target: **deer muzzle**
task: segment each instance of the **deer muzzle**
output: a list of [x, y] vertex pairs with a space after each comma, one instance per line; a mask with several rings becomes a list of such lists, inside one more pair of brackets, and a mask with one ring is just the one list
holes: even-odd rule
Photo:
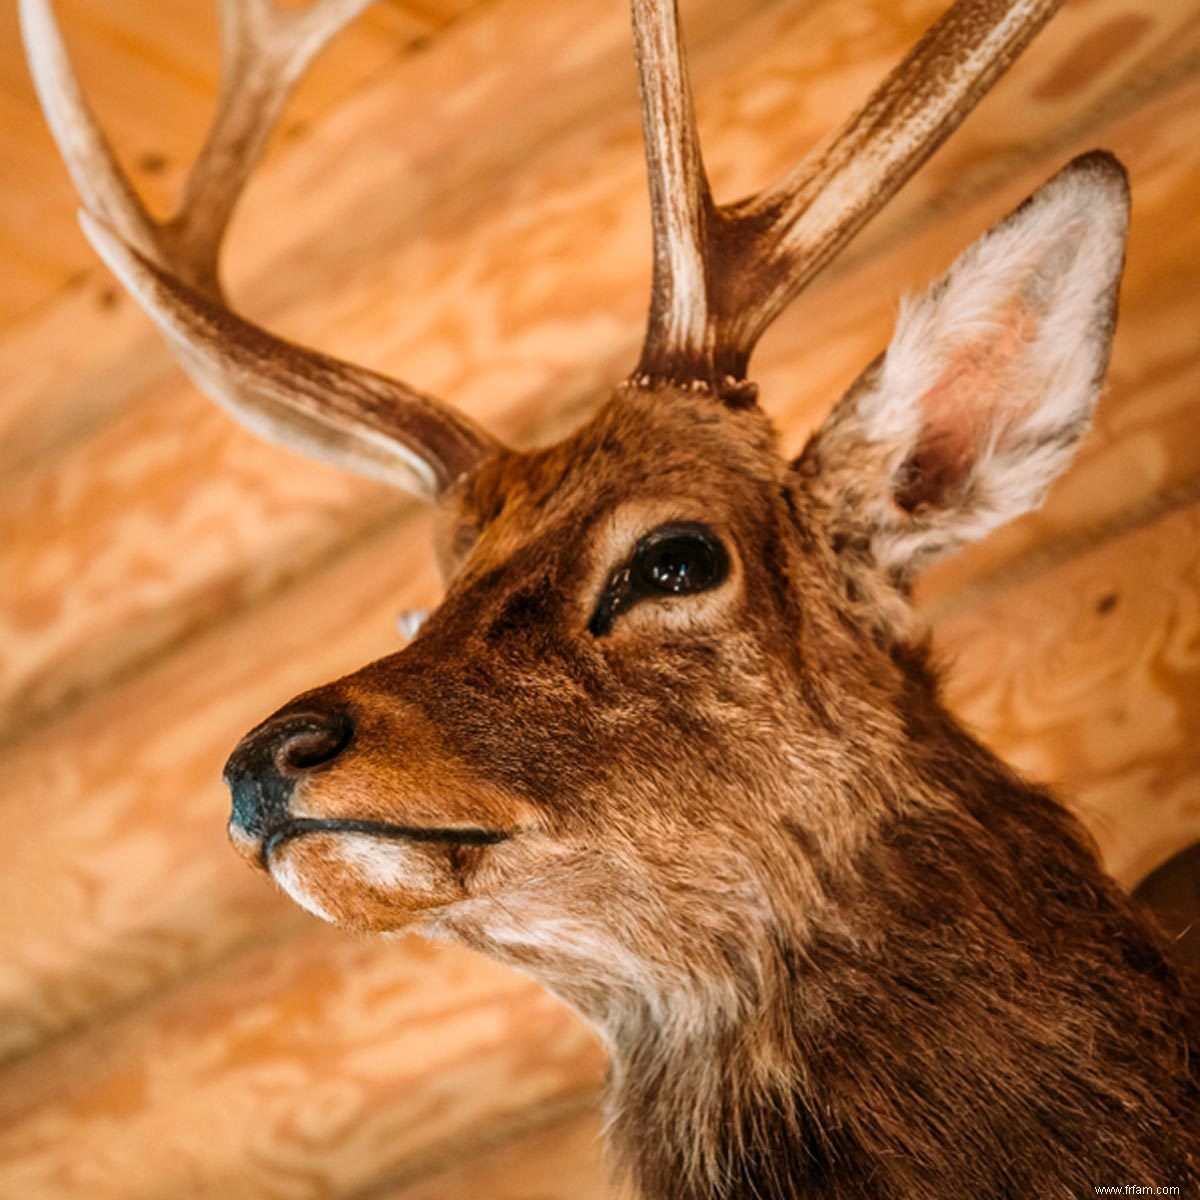
[[237, 852], [311, 913], [334, 924], [362, 931], [394, 931], [411, 926], [429, 912], [474, 896], [477, 871], [491, 851], [515, 836], [517, 812], [455, 773], [454, 759], [448, 757], [433, 774], [426, 770], [430, 732], [411, 707], [345, 682], [302, 695], [247, 734], [229, 757], [224, 773], [233, 801], [228, 833]]

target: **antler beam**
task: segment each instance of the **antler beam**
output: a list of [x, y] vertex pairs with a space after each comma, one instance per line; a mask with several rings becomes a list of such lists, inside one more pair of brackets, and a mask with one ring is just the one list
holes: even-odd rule
[[[43, 106], [85, 206], [84, 230], [116, 274], [163, 330], [183, 366], [210, 396], [260, 435], [434, 498], [499, 446], [461, 414], [405, 385], [274, 337], [232, 313], [224, 301], [217, 268], [221, 245], [234, 208], [296, 81], [324, 45], [372, 0], [317, 0], [305, 10], [279, 9], [273, 0], [221, 0], [222, 81], [217, 113], [174, 216], [162, 222], [152, 217], [121, 170], [73, 75], [49, 0], [19, 0], [27, 51]], [[648, 329], [634, 383], [665, 381], [712, 386], [733, 403], [754, 397], [744, 375], [755, 343], [782, 308], [888, 199], [961, 121], [1058, 7], [1062, 0], [958, 0], [846, 124], [777, 185], [740, 202], [720, 207], [712, 200], [699, 145], [675, 0], [631, 0], [653, 214], [654, 270]]]
[[237, 316], [226, 306], [217, 270], [221, 246], [234, 209], [295, 84], [322, 48], [374, 0], [318, 0], [305, 10], [279, 9], [273, 0], [219, 0], [223, 73], [217, 111], [204, 145], [188, 177], [177, 213], [162, 222], [153, 218], [122, 171], [75, 78], [49, 0], [19, 0], [26, 50], [42, 106], [84, 206], [80, 217], [85, 233], [116, 275], [162, 329], [182, 366], [201, 388], [244, 425], [268, 439], [432, 498], [498, 447], [494, 440], [462, 415], [403, 384], [277, 338]]
[[647, 333], [634, 381], [698, 382], [739, 393], [757, 339], [790, 300], [886, 202], [965, 117], [1057, 9], [1063, 0], [958, 0], [840, 130], [776, 185], [727, 207], [714, 205], [701, 158], [675, 0], [632, 0], [651, 198], [654, 241], [654, 273]]

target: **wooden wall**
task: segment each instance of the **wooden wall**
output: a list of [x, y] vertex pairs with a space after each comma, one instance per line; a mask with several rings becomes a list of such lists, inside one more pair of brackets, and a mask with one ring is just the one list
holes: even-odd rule
[[[197, 395], [76, 233], [71, 191], [34, 107], [9, 4], [0, 11], [0, 254], [0, 1043], [0, 1198], [11, 1200], [213, 1197], [562, 1200], [608, 1197], [596, 1143], [601, 1055], [581, 1023], [527, 980], [462, 951], [346, 936], [310, 920], [243, 867], [226, 846], [220, 765], [240, 732], [295, 692], [397, 647], [394, 614], [437, 600], [426, 515], [403, 498], [257, 443]], [[886, 338], [899, 293], [923, 282], [1076, 151], [1113, 148], [1133, 174], [1133, 229], [1109, 390], [1081, 457], [1044, 508], [931, 574], [920, 593], [952, 670], [953, 704], [1003, 754], [1072, 798], [1120, 879], [1132, 883], [1200, 830], [1200, 7], [1198, 0], [1073, 0], [948, 145], [768, 336], [755, 365], [765, 400], [794, 448]], [[235, 224], [227, 270], [238, 304], [269, 327], [448, 395], [490, 426], [523, 442], [547, 438], [580, 418], [633, 361], [648, 289], [648, 233], [633, 77], [623, 0], [411, 0], [380, 4], [331, 51], [302, 90]], [[771, 179], [843, 116], [940, 10], [945, 0], [684, 0], [702, 132], [718, 192], [727, 198]], [[216, 43], [206, 0], [58, 0], [83, 75], [136, 180], [157, 206], [167, 204], [201, 135], [212, 94]]]

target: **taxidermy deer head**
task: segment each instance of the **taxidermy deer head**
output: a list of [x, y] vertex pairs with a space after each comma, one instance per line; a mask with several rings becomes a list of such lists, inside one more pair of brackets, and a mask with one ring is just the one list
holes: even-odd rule
[[[1184, 1099], [1197, 1095], [1177, 1053], [1183, 1003], [1159, 955], [1064, 810], [1014, 778], [944, 712], [908, 591], [919, 568], [1038, 504], [1087, 429], [1109, 357], [1129, 206], [1124, 171], [1099, 151], [1074, 160], [901, 309], [894, 336], [794, 462], [785, 461], [747, 373], [752, 348], [772, 320], [958, 124], [1058, 6], [1056, 0], [959, 0], [845, 126], [781, 183], [734, 205], [715, 204], [702, 166], [674, 0], [632, 0], [653, 216], [653, 291], [641, 360], [598, 413], [562, 443], [531, 451], [509, 450], [450, 407], [393, 380], [276, 338], [226, 308], [216, 273], [221, 234], [289, 89], [320, 46], [367, 0], [321, 0], [307, 11], [277, 10], [266, 0], [221, 3], [226, 70], [215, 124], [172, 220], [152, 221], [118, 169], [72, 77], [46, 0], [21, 0], [28, 49], [44, 106], [83, 199], [82, 225], [99, 253], [149, 313], [197, 385], [256, 432], [437, 501], [446, 598], [405, 650], [297, 698], [246, 736], [228, 762], [234, 846], [312, 912], [353, 930], [419, 930], [458, 940], [532, 972], [589, 1017], [613, 1049], [614, 1139], [651, 1196], [870, 1196], [1059, 1195], [1111, 1178], [1192, 1179]], [[1135, 1076], [1118, 1050], [1135, 1027], [1145, 1067]], [[1082, 961], [1094, 980], [1119, 981], [1080, 1001]]]

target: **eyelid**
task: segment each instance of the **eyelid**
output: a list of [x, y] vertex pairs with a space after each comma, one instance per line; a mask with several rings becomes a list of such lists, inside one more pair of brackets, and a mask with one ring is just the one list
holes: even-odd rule
[[659, 542], [674, 537], [692, 537], [705, 543], [714, 554], [719, 573], [713, 583], [693, 593], [679, 593], [680, 598], [703, 593], [723, 583], [730, 573], [731, 558], [723, 540], [705, 523], [692, 520], [678, 520], [663, 523], [641, 534], [622, 562], [610, 571], [587, 626], [589, 633], [598, 638], [610, 633], [616, 617], [655, 593], [634, 591], [633, 567], [638, 555]]

